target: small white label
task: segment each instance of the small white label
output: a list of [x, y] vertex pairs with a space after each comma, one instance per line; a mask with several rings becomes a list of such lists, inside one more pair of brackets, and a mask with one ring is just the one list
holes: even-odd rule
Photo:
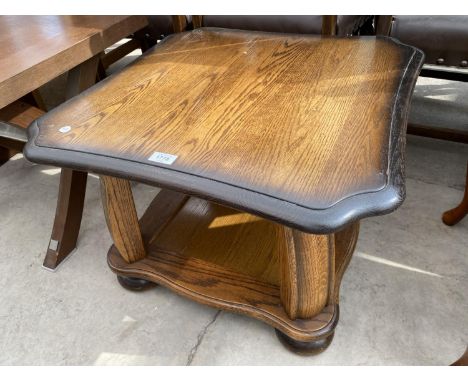
[[150, 161], [171, 165], [176, 160], [178, 156], [166, 153], [159, 152], [155, 152], [147, 159]]
[[67, 133], [71, 130], [71, 126], [64, 126], [60, 128], [59, 131], [59, 132], [63, 133]]
[[53, 251], [57, 251], [58, 247], [58, 243], [60, 243], [56, 240], [51, 239], [49, 243], [49, 249], [51, 249]]

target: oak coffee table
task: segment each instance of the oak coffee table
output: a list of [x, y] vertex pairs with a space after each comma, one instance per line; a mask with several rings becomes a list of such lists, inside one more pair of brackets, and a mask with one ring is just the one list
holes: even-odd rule
[[[204, 304], [252, 316], [274, 327], [282, 343], [299, 353], [321, 352], [330, 344], [339, 317], [339, 286], [357, 242], [360, 218], [392, 212], [401, 204], [405, 196], [404, 173], [405, 132], [410, 97], [423, 62], [422, 52], [388, 37], [343, 38], [252, 32], [202, 27], [193, 31], [172, 35], [122, 70], [35, 121], [29, 128], [29, 140], [24, 153], [30, 161], [100, 174], [105, 215], [114, 243], [108, 253], [108, 263], [124, 287], [139, 290], [157, 283]], [[138, 221], [129, 180], [141, 182], [163, 188]]]

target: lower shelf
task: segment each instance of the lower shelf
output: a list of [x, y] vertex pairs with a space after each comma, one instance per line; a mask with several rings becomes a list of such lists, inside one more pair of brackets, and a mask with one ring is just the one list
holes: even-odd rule
[[[153, 202], [145, 215], [140, 221], [147, 252], [146, 258], [127, 264], [113, 245], [108, 252], [108, 265], [116, 273], [123, 276], [142, 278], [165, 286], [191, 299], [217, 308], [245, 314], [261, 320], [299, 341], [311, 341], [319, 339], [332, 333], [338, 321], [338, 306], [334, 300], [313, 318], [290, 320], [281, 303], [279, 282], [280, 278], [276, 226], [273, 222], [195, 198], [189, 198], [170, 191], [162, 191]], [[339, 286], [342, 274], [350, 256], [341, 255], [336, 257], [335, 285]], [[347, 244], [346, 251], [353, 250], [354, 244], [350, 248]]]
[[255, 317], [280, 330], [292, 337], [302, 341], [308, 341], [316, 339], [334, 329], [338, 319], [337, 309], [334, 305], [326, 307], [320, 314], [309, 320], [290, 320], [286, 314], [281, 304], [279, 292], [279, 287], [263, 282], [242, 274], [230, 271], [208, 262], [194, 258], [186, 258], [180, 255], [161, 252], [152, 252], [144, 259], [131, 264], [126, 264], [114, 246], [109, 250], [108, 261], [110, 267], [115, 273], [125, 276], [142, 278], [165, 286], [184, 296], [213, 307], [245, 314]]

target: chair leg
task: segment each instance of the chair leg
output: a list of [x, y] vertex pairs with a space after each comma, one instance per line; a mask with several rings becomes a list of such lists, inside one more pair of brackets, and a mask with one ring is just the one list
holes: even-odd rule
[[0, 147], [0, 165], [1, 165], [7, 162], [12, 155], [12, 154], [9, 149], [8, 149], [4, 147]]
[[468, 213], [468, 164], [467, 166], [467, 170], [465, 188], [464, 195], [462, 200], [458, 206], [453, 209], [447, 211], [442, 215], [442, 220], [445, 224], [450, 226], [454, 225], [463, 219]]

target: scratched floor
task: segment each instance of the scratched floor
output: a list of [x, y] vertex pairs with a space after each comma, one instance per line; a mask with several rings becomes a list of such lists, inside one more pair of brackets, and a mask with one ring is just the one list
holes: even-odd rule
[[[409, 136], [407, 155], [407, 198], [403, 206], [393, 214], [364, 220], [356, 252], [344, 278], [341, 290], [341, 315], [333, 343], [325, 353], [314, 357], [297, 356], [282, 348], [270, 327], [254, 319], [205, 307], [161, 288], [139, 293], [128, 292], [120, 287], [107, 266], [105, 256], [111, 240], [106, 227], [99, 197], [98, 178], [90, 176], [78, 249], [54, 274], [41, 267], [54, 216], [59, 174], [57, 168], [29, 164], [20, 154], [0, 168], [0, 329], [0, 365], [359, 365], [447, 365], [464, 353], [468, 340], [468, 218], [455, 227], [445, 227], [439, 218], [443, 211], [455, 205], [461, 199], [468, 151], [468, 146]], [[429, 118], [427, 112], [436, 115], [449, 103], [458, 102], [461, 106], [445, 123], [466, 124], [468, 88], [443, 81], [421, 80], [417, 88], [414, 112], [427, 113], [412, 118]], [[134, 189], [138, 210], [142, 211], [158, 190], [136, 184]]]

